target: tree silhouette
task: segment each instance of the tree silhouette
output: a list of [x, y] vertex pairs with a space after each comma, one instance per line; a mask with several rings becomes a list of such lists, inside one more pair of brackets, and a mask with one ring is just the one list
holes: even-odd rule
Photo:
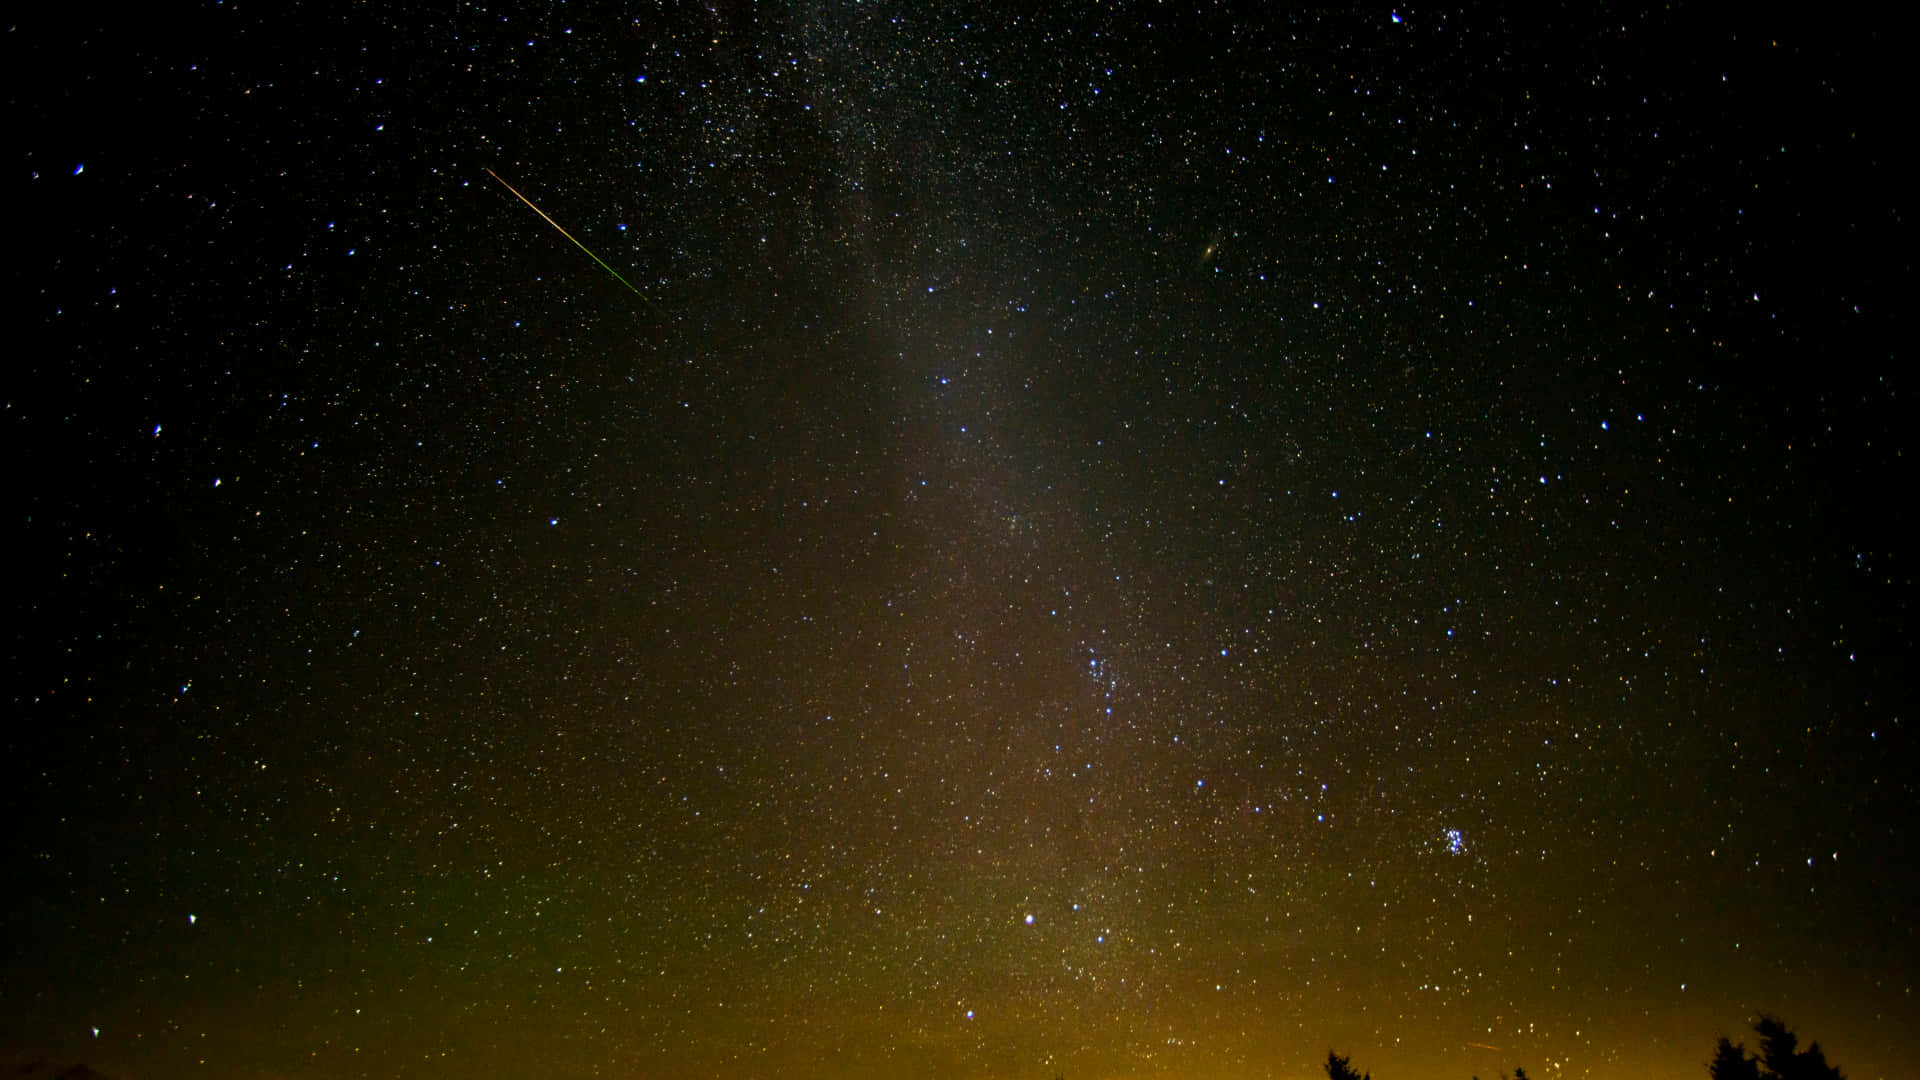
[[1750, 1057], [1744, 1052], [1744, 1046], [1731, 1043], [1725, 1036], [1718, 1039], [1715, 1057], [1709, 1064], [1709, 1080], [1761, 1080], [1758, 1060]]
[[1845, 1080], [1839, 1068], [1828, 1063], [1818, 1043], [1814, 1042], [1804, 1051], [1798, 1050], [1798, 1038], [1779, 1018], [1763, 1014], [1752, 1027], [1760, 1042], [1760, 1053], [1757, 1057], [1747, 1054], [1744, 1044], [1735, 1044], [1723, 1036], [1718, 1041], [1715, 1056], [1709, 1064], [1709, 1080]]
[[1325, 1070], [1329, 1080], [1371, 1080], [1370, 1074], [1364, 1074], [1352, 1068], [1349, 1058], [1342, 1057], [1330, 1050], [1325, 1066]]

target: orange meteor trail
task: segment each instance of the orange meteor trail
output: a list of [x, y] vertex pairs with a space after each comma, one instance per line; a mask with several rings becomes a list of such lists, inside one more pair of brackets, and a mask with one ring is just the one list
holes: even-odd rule
[[617, 280], [645, 302], [654, 307], [657, 312], [664, 314], [646, 295], [635, 287], [596, 254], [569, 233], [553, 219], [489, 168], [485, 171], [516, 197], [532, 209], [564, 236], [610, 273]]

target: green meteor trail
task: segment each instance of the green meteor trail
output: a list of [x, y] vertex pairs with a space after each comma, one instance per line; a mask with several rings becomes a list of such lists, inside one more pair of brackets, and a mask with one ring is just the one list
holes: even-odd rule
[[665, 314], [651, 299], [629, 282], [612, 267], [573, 236], [556, 221], [490, 169], [484, 170], [522, 202], [532, 209], [564, 236], [610, 273], [613, 277], [656, 311], [664, 316]]

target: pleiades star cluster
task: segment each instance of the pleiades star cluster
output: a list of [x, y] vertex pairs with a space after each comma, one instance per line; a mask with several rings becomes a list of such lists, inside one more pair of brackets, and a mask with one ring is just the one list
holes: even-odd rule
[[1520, 13], [1361, 5], [774, 3], [226, 3], [24, 12], [8, 26], [13, 326], [4, 397], [10, 561], [0, 1055], [24, 1076], [80, 1063], [117, 1080], [502, 1077], [1309, 1080], [1333, 1049], [1384, 1080], [1703, 1078], [1717, 1038], [1777, 1013], [1857, 1080], [1920, 1074], [1913, 694], [1911, 207], [1904, 41], [1875, 19], [1586, 4]]

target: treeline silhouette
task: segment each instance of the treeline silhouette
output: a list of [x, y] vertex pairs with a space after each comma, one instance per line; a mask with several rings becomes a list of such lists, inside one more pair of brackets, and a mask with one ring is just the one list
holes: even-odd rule
[[[1803, 1051], [1798, 1049], [1798, 1038], [1779, 1018], [1763, 1014], [1751, 1027], [1759, 1039], [1759, 1054], [1749, 1054], [1744, 1044], [1733, 1043], [1724, 1036], [1719, 1038], [1714, 1056], [1707, 1064], [1709, 1080], [1845, 1080], [1839, 1068], [1828, 1063], [1817, 1041]], [[1329, 1080], [1371, 1080], [1371, 1075], [1353, 1068], [1350, 1059], [1330, 1050], [1324, 1068]], [[1510, 1080], [1529, 1080], [1524, 1068], [1516, 1067]], [[1509, 1080], [1503, 1072], [1500, 1080]]]
[[1734, 1044], [1724, 1037], [1719, 1038], [1715, 1056], [1709, 1066], [1710, 1080], [1845, 1080], [1839, 1068], [1828, 1063], [1817, 1041], [1812, 1043], [1805, 1051], [1798, 1051], [1798, 1038], [1779, 1018], [1763, 1015], [1752, 1027], [1761, 1040], [1759, 1056], [1748, 1056], [1744, 1044]]

